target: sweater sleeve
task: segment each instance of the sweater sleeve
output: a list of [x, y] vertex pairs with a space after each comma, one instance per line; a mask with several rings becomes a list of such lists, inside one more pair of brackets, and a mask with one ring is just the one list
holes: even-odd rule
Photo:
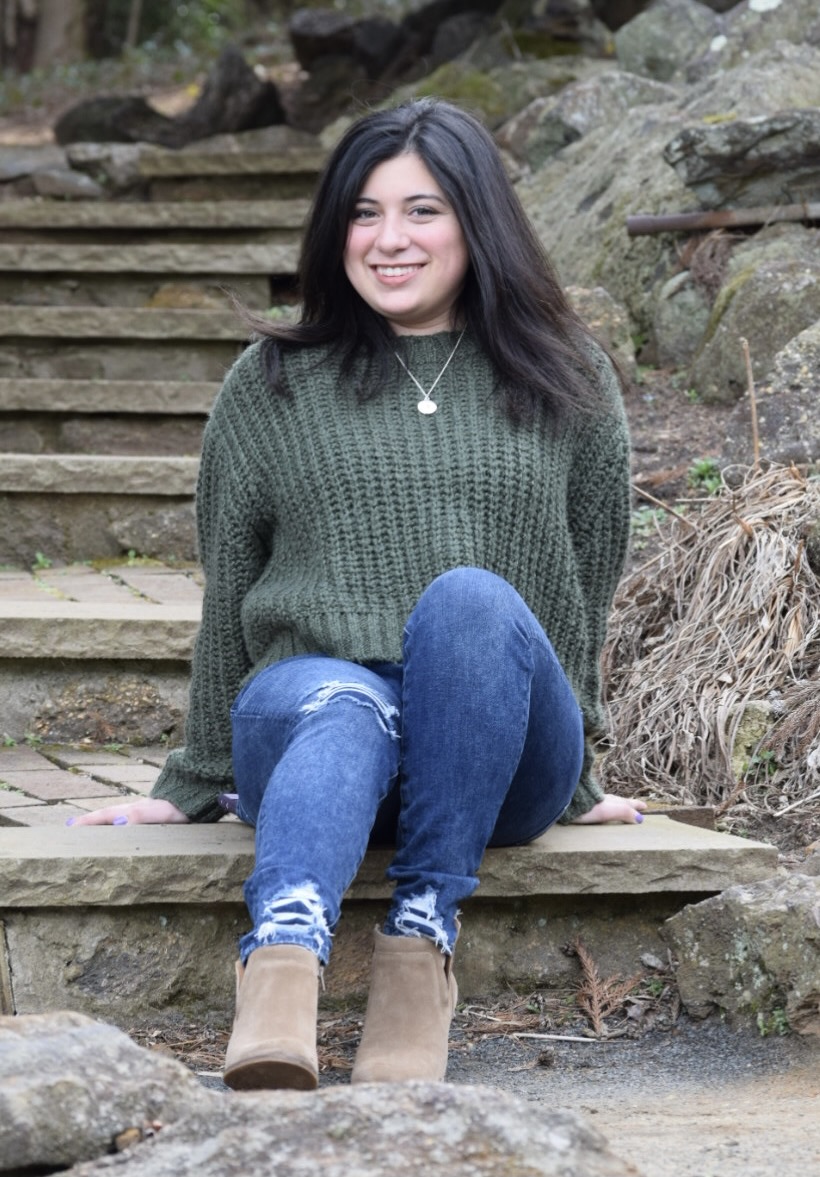
[[218, 802], [219, 793], [231, 790], [232, 776], [230, 708], [252, 663], [242, 633], [241, 608], [246, 595], [264, 569], [268, 555], [268, 542], [263, 542], [262, 512], [251, 460], [253, 448], [242, 403], [247, 380], [257, 378], [247, 351], [228, 375], [205, 431], [196, 496], [197, 527], [200, 558], [206, 575], [202, 617], [194, 649], [184, 747], [172, 751], [150, 795], [171, 801], [194, 822], [216, 821], [224, 814]]
[[583, 681], [576, 683], [583, 712], [586, 743], [583, 769], [576, 793], [561, 820], [566, 823], [592, 808], [605, 794], [593, 774], [594, 744], [604, 732], [600, 662], [611, 604], [622, 572], [628, 544], [630, 521], [630, 442], [617, 374], [608, 359], [601, 352], [599, 363], [601, 388], [607, 408], [591, 417], [579, 432], [568, 488], [568, 513], [570, 530], [586, 616], [586, 644]]

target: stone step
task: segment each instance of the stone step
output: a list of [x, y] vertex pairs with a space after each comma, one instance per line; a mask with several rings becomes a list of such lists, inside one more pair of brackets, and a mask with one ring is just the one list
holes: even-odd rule
[[[0, 834], [0, 952], [7, 1013], [33, 1013], [50, 1008], [75, 1009], [123, 1025], [141, 1018], [210, 1017], [220, 1024], [230, 1024], [236, 939], [248, 928], [241, 887], [254, 862], [253, 830], [232, 819], [205, 826], [64, 827], [67, 818], [89, 809], [148, 793], [164, 759], [163, 749], [35, 748], [24, 746], [0, 750]], [[776, 873], [775, 848], [650, 815], [641, 826], [555, 827], [528, 846], [487, 851], [480, 869], [478, 893], [465, 903], [457, 959], [460, 992], [466, 998], [513, 988], [572, 986], [578, 972], [561, 947], [580, 934], [603, 976], [634, 975], [647, 951], [666, 959], [661, 924], [686, 905], [738, 883], [753, 883]], [[385, 911], [391, 890], [383, 875], [391, 852], [371, 849], [346, 897], [326, 981], [329, 999], [361, 997], [366, 981], [372, 928]]]
[[240, 201], [164, 202], [70, 201], [62, 202], [37, 198], [0, 201], [0, 230], [86, 231], [113, 230], [134, 233], [157, 232], [166, 233], [179, 230], [200, 230], [210, 233], [222, 230], [302, 229], [309, 206], [308, 199]]
[[4, 453], [0, 459], [0, 492], [40, 494], [136, 496], [142, 495], [188, 497], [194, 494], [199, 463], [198, 457], [141, 457], [116, 455], [46, 454]]
[[237, 149], [221, 151], [215, 138], [205, 147], [195, 143], [177, 151], [149, 145], [140, 145], [135, 172], [142, 179], [193, 177], [216, 177], [305, 175], [315, 178], [324, 165], [328, 153], [318, 142], [302, 145], [286, 145], [272, 150], [272, 137], [260, 136], [255, 142], [249, 138]]
[[197, 340], [246, 342], [250, 331], [235, 315], [223, 310], [137, 307], [133, 308], [81, 306], [7, 306], [0, 307], [0, 337], [24, 339], [68, 339], [72, 340], [115, 339], [127, 342], [138, 340]]
[[163, 243], [141, 244], [69, 244], [54, 242], [46, 244], [0, 244], [0, 272], [21, 273], [123, 273], [230, 275], [259, 274], [263, 275], [294, 274], [298, 263], [298, 246], [294, 244], [181, 244], [170, 240]]
[[86, 414], [134, 414], [204, 415], [210, 411], [220, 386], [218, 381], [161, 381], [34, 379], [0, 378], [0, 413], [13, 411]]

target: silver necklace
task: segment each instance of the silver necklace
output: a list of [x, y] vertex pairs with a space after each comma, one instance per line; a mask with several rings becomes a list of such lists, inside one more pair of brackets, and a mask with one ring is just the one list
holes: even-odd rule
[[421, 414], [426, 415], [434, 414], [439, 406], [430, 397], [449, 366], [456, 352], [465, 333], [466, 327], [460, 334], [444, 365], [430, 388], [425, 390], [421, 383], [410, 370], [398, 352], [394, 352], [395, 356], [422, 396], [416, 407]]

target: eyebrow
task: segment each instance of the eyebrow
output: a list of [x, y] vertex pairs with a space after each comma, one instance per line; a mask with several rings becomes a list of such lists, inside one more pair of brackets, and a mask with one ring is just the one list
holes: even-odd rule
[[[409, 203], [418, 200], [422, 200], [435, 201], [441, 204], [447, 204], [446, 200], [442, 197], [435, 194], [419, 193], [417, 194], [409, 195], [403, 198], [404, 203]], [[357, 198], [356, 203], [365, 203], [374, 205], [379, 203], [376, 199], [365, 196], [361, 196]]]

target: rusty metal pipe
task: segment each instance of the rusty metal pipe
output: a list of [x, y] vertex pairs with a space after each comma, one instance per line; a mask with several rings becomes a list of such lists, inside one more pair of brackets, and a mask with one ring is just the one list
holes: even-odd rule
[[801, 203], [795, 204], [732, 210], [704, 210], [663, 215], [639, 214], [627, 217], [626, 225], [629, 236], [647, 235], [668, 232], [737, 227], [756, 226], [779, 222], [815, 221], [820, 219], [820, 203]]

